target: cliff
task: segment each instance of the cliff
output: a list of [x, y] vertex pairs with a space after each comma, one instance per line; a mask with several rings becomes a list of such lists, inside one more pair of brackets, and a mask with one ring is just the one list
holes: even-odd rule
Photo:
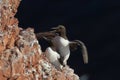
[[18, 20], [13, 16], [16, 14], [18, 6], [19, 6], [20, 2], [20, 0], [0, 0], [0, 80], [62, 80], [79, 80], [79, 78], [75, 73], [74, 75], [74, 70], [68, 67], [66, 67], [61, 71], [57, 70], [48, 60], [45, 56], [44, 53], [45, 52], [42, 52], [40, 44], [38, 42], [34, 33], [34, 29], [31, 28], [23, 29], [19, 27], [18, 26]]

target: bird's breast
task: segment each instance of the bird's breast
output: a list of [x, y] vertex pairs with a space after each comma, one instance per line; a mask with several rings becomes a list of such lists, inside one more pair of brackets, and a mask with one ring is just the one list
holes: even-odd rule
[[69, 41], [68, 40], [63, 38], [64, 37], [57, 36], [53, 39], [53, 43], [58, 47], [64, 47], [68, 45], [69, 45]]
[[57, 36], [53, 39], [53, 43], [55, 47], [56, 47], [58, 51], [61, 55], [62, 56], [67, 56], [65, 55], [70, 54], [69, 45], [69, 40], [62, 38], [64, 37]]
[[59, 51], [61, 55], [61, 56], [65, 56], [71, 53], [70, 52], [69, 46], [64, 46], [66, 47], [61, 47], [59, 50]]

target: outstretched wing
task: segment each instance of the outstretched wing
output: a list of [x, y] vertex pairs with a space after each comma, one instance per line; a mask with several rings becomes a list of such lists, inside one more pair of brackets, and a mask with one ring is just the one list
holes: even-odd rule
[[49, 32], [45, 32], [37, 33], [35, 34], [37, 39], [46, 38], [47, 39], [51, 39], [55, 37], [56, 35], [56, 33], [52, 31], [47, 31]]
[[73, 40], [75, 41], [71, 41], [69, 45], [70, 45], [70, 49], [73, 51], [78, 49], [79, 46], [81, 49], [82, 54], [84, 63], [87, 64], [88, 62], [88, 54], [87, 49], [85, 45], [82, 41], [78, 40]]

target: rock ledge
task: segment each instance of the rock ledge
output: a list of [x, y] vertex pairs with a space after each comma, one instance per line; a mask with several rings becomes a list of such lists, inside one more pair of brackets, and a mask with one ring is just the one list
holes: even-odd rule
[[13, 16], [16, 14], [18, 6], [19, 6], [20, 0], [0, 0], [0, 80], [79, 80], [79, 78], [75, 73], [74, 75], [74, 70], [68, 67], [65, 67], [62, 71], [58, 71], [52, 64], [51, 65], [45, 56], [44, 57], [44, 52], [41, 51], [41, 48], [36, 37], [34, 33], [34, 29], [31, 28], [23, 29], [19, 27], [18, 26], [18, 20]]

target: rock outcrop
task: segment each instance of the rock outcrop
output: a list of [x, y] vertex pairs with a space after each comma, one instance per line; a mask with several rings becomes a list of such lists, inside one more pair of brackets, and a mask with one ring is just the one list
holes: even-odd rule
[[44, 52], [41, 51], [41, 47], [38, 42], [34, 33], [34, 29], [31, 28], [23, 29], [19, 27], [18, 26], [18, 20], [13, 16], [16, 14], [18, 6], [19, 6], [20, 0], [0, 0], [0, 80], [79, 80], [79, 78], [75, 73], [74, 75], [74, 70], [68, 67], [63, 68], [62, 72], [58, 70], [48, 61], [49, 60], [45, 57]]

